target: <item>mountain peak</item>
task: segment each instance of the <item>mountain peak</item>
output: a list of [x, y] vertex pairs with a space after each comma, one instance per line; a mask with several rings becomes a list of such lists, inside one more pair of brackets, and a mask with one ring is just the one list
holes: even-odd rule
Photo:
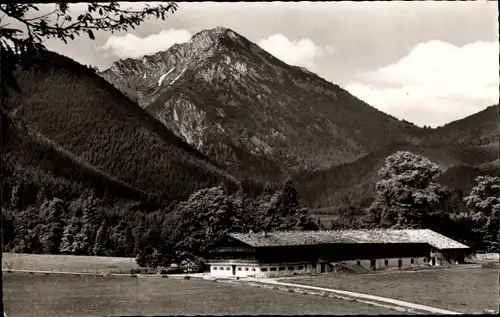
[[189, 42], [205, 45], [214, 43], [220, 40], [220, 39], [228, 37], [234, 40], [238, 41], [243, 37], [230, 29], [220, 26], [218, 26], [212, 29], [208, 29], [201, 31], [197, 33], [191, 38]]

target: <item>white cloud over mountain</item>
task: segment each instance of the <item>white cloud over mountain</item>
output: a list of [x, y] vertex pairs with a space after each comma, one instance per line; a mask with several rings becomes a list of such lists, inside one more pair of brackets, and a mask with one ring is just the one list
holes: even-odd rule
[[499, 92], [499, 79], [498, 44], [493, 42], [475, 42], [459, 47], [440, 41], [432, 41], [416, 45], [407, 55], [395, 63], [377, 70], [361, 74], [356, 81], [346, 86], [347, 90], [379, 109], [418, 124], [424, 124], [436, 126], [449, 122], [451, 118], [459, 118], [467, 116], [483, 109], [487, 106], [498, 102]]
[[330, 54], [334, 54], [334, 48], [330, 46], [321, 47], [317, 45], [310, 39], [302, 39], [298, 41], [288, 39], [287, 37], [281, 34], [274, 34], [265, 39], [260, 40], [257, 44], [265, 50], [279, 59], [291, 65], [306, 67], [313, 67], [318, 59]]
[[139, 37], [131, 33], [128, 33], [123, 36], [110, 36], [105, 43], [99, 48], [110, 53], [120, 58], [136, 58], [166, 50], [175, 44], [179, 44], [187, 42], [192, 36], [189, 31], [182, 29], [169, 29], [167, 30], [163, 30], [157, 34], [152, 34], [146, 37]]

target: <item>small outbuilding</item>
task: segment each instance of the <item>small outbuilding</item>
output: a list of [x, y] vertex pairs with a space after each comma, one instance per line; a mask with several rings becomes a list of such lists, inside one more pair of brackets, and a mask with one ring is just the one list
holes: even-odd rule
[[212, 276], [223, 277], [271, 277], [310, 273], [320, 273], [332, 270], [335, 265], [341, 263], [345, 265], [358, 266], [373, 270], [390, 267], [403, 267], [415, 264], [440, 265], [447, 263], [455, 264], [464, 262], [465, 254], [469, 253], [469, 247], [454, 240], [428, 229], [405, 230], [340, 230], [318, 231], [289, 231], [262, 233], [231, 233], [217, 241], [206, 258]]

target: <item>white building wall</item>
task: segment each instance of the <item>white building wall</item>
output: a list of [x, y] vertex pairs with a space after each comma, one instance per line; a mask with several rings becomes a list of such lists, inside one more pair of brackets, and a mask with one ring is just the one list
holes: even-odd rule
[[399, 265], [399, 259], [397, 258], [392, 258], [388, 259], [388, 267], [391, 268], [397, 268]]
[[386, 263], [385, 265], [385, 260], [387, 259], [377, 259], [376, 262], [376, 269], [382, 269], [387, 267]]
[[219, 264], [215, 264], [217, 265], [211, 265], [210, 270], [211, 275], [217, 277], [228, 277], [233, 276], [232, 269], [231, 265]]
[[[402, 267], [406, 267], [411, 266], [411, 258], [391, 258], [385, 259], [376, 259], [375, 266], [376, 264], [376, 269], [395, 268], [399, 268], [399, 260], [403, 261], [402, 262]], [[371, 269], [371, 261], [369, 260], [359, 259], [361, 260], [357, 260], [343, 261], [341, 262], [351, 265], [357, 265], [359, 261], [360, 265], [367, 269]], [[428, 259], [423, 257], [413, 258], [414, 262], [414, 265], [421, 264], [428, 264], [424, 259]], [[385, 263], [387, 259], [387, 264]]]
[[[270, 277], [291, 276], [295, 274], [302, 274], [311, 273], [316, 271], [316, 266], [312, 264], [298, 263], [263, 264], [261, 265], [253, 264], [236, 264], [235, 273], [233, 276], [232, 265], [222, 263], [215, 263], [210, 265], [210, 272], [212, 277]], [[280, 268], [284, 268], [284, 270], [280, 270]], [[222, 270], [219, 268], [225, 268]], [[293, 267], [293, 270], [289, 269]]]
[[402, 265], [405, 267], [409, 266], [411, 263], [411, 262], [410, 258], [402, 258]]

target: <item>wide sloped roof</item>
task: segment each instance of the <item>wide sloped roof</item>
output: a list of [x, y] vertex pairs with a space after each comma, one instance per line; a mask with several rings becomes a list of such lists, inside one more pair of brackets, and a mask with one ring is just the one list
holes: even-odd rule
[[447, 249], [465, 249], [469, 247], [454, 240], [428, 229], [403, 229], [399, 230], [339, 230], [317, 231], [291, 231], [269, 232], [265, 235], [262, 233], [232, 233], [230, 236], [244, 243], [253, 247], [293, 246], [304, 245], [337, 244], [346, 244], [375, 243], [379, 244], [390, 243], [426, 243], [435, 248], [440, 250]]

